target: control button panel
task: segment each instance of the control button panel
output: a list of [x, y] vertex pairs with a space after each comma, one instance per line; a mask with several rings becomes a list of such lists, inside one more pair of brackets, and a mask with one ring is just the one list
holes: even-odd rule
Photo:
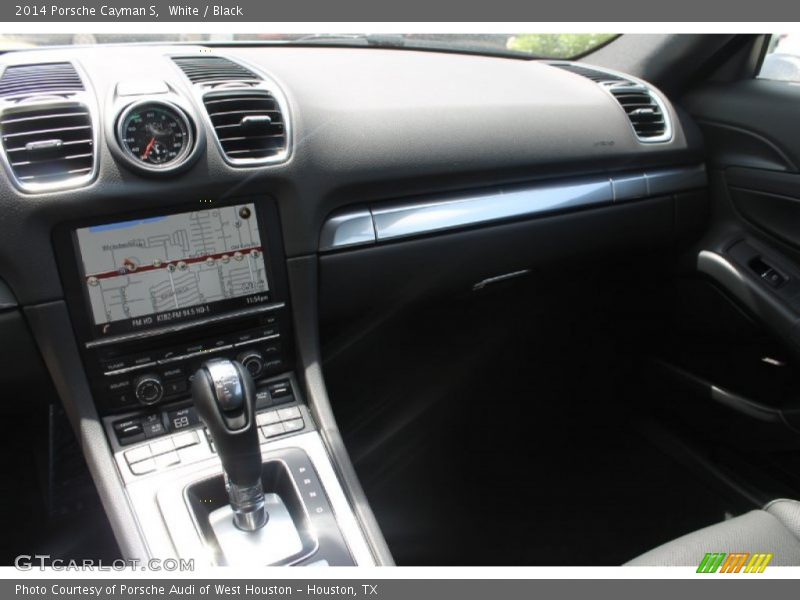
[[[118, 446], [129, 446], [139, 442], [194, 429], [202, 423], [193, 404], [185, 401], [172, 406], [166, 406], [160, 410], [156, 407], [151, 408], [152, 412], [146, 414], [120, 418], [112, 421], [112, 430]], [[256, 385], [256, 398], [257, 422], [259, 427], [273, 425], [277, 426], [261, 432], [265, 438], [303, 430], [305, 426], [299, 406], [285, 406], [296, 402], [297, 398], [291, 378], [285, 376]], [[285, 407], [273, 410], [265, 410], [277, 406]], [[131, 408], [138, 406], [135, 402]]]
[[[241, 361], [256, 380], [265, 379], [287, 369], [288, 365], [281, 342], [281, 331], [279, 313], [268, 313], [248, 323], [243, 323], [240, 330], [212, 335], [183, 343], [172, 342], [146, 351], [126, 351], [124, 346], [102, 347], [91, 351], [97, 361], [89, 373], [94, 393], [102, 413], [131, 411], [138, 406], [154, 406], [189, 397], [192, 376], [204, 361], [217, 357]], [[159, 344], [155, 339], [153, 345]]]
[[[166, 433], [154, 439], [145, 438], [142, 431], [130, 430], [129, 436], [119, 440], [119, 445], [125, 445], [117, 450], [116, 455], [118, 464], [123, 471], [123, 477], [130, 481], [142, 476], [163, 471], [172, 467], [185, 465], [211, 458], [216, 451], [209, 434], [197, 421], [187, 430], [167, 428]], [[305, 405], [296, 404], [291, 406], [281, 405], [277, 408], [259, 408], [256, 414], [260, 443], [267, 444], [280, 437], [313, 430], [314, 426]], [[149, 416], [113, 421], [109, 429], [115, 433], [120, 430], [128, 431], [132, 424], [142, 424], [148, 420]], [[167, 411], [159, 416], [163, 421], [167, 421], [167, 415], [186, 411], [193, 406], [173, 411]]]
[[124, 451], [124, 457], [133, 475], [142, 475], [182, 463], [182, 459], [190, 458], [184, 450], [200, 444], [200, 437], [197, 431], [190, 431], [171, 437], [166, 437], [159, 440]]

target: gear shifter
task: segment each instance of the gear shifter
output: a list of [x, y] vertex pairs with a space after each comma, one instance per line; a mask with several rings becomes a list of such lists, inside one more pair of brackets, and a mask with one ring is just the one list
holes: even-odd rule
[[226, 359], [209, 360], [196, 372], [192, 382], [192, 396], [199, 415], [210, 433], [223, 467], [228, 495], [234, 516], [234, 524], [242, 531], [255, 531], [264, 526], [268, 519], [261, 479], [262, 463], [255, 409], [255, 388], [251, 375], [240, 363]]

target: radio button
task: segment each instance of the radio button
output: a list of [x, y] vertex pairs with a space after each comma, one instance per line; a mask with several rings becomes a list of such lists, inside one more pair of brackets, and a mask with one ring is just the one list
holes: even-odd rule
[[130, 361], [126, 358], [117, 358], [112, 360], [104, 362], [102, 366], [104, 372], [114, 371], [126, 368], [130, 366]]
[[145, 405], [151, 405], [155, 404], [161, 400], [164, 394], [164, 388], [160, 377], [155, 374], [145, 374], [135, 380], [134, 387], [134, 392], [136, 397], [139, 402]]
[[155, 363], [155, 359], [153, 355], [149, 354], [141, 355], [133, 358], [130, 363], [130, 366], [145, 366], [150, 365]]
[[185, 346], [180, 350], [180, 354], [185, 355], [191, 355], [199, 353], [203, 351], [206, 345], [200, 342], [196, 342], [189, 345]]
[[240, 353], [237, 357], [237, 361], [241, 363], [247, 370], [253, 378], [258, 378], [263, 374], [265, 365], [264, 357], [261, 353], [255, 350], [251, 350]]
[[176, 348], [167, 348], [154, 353], [155, 358], [160, 362], [173, 360], [179, 358], [182, 354], [181, 350]]
[[177, 380], [168, 381], [164, 383], [165, 395], [171, 396], [185, 393], [188, 389], [188, 385], [186, 379], [175, 379]]
[[274, 358], [266, 361], [265, 366], [265, 371], [269, 372], [270, 371], [276, 371], [282, 369], [284, 366], [284, 362], [282, 358]]
[[230, 341], [226, 338], [216, 338], [206, 344], [207, 350], [212, 350], [230, 347], [231, 345]]
[[132, 389], [128, 392], [109, 396], [107, 403], [110, 409], [120, 409], [127, 408], [136, 402]]
[[182, 377], [184, 376], [184, 372], [182, 367], [178, 366], [174, 366], [161, 370], [161, 374], [163, 378], [168, 379]]
[[281, 352], [281, 348], [280, 344], [270, 344], [262, 348], [263, 353], [268, 357], [272, 357], [279, 356]]
[[266, 326], [257, 328], [254, 332], [255, 338], [261, 338], [273, 336], [278, 334], [279, 332], [277, 325]]
[[248, 331], [246, 332], [242, 332], [234, 335], [232, 339], [234, 344], [241, 344], [249, 342], [257, 337], [254, 331]]
[[119, 393], [131, 390], [132, 386], [132, 380], [128, 378], [118, 379], [106, 384], [105, 387], [106, 391], [112, 394]]

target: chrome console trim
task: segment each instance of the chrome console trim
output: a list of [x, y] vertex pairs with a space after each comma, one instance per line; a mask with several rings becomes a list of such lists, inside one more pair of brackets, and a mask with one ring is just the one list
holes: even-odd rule
[[371, 210], [378, 240], [383, 240], [416, 235], [512, 218], [518, 218], [551, 211], [579, 208], [611, 201], [612, 196], [610, 179], [604, 178], [599, 180], [588, 180], [547, 187], [506, 190], [502, 188], [491, 194], [476, 194], [452, 200], [425, 202], [408, 205], [403, 204]]
[[[147, 545], [148, 555], [163, 558], [195, 558], [198, 565], [210, 564], [210, 557], [183, 499], [183, 491], [187, 485], [223, 473], [218, 455], [212, 454], [204, 440], [205, 436], [201, 436], [198, 461], [180, 465], [140, 478], [127, 474], [123, 450], [116, 452], [115, 458], [125, 483], [125, 491], [133, 511], [133, 516]], [[358, 566], [372, 566], [376, 564], [368, 545], [318, 432], [309, 432], [261, 443], [262, 453], [285, 448], [299, 448], [306, 453], [315, 469], [332, 508], [338, 526], [352, 556]]]
[[499, 188], [478, 192], [354, 209], [347, 209], [334, 214], [323, 224], [318, 251], [324, 252], [359, 246], [366, 246], [388, 241], [466, 227], [479, 226], [501, 221], [529, 218], [558, 211], [573, 210], [631, 201], [703, 187], [708, 183], [705, 165], [582, 178], [578, 180]]
[[361, 245], [373, 243], [377, 240], [374, 222], [370, 211], [366, 209], [333, 216], [325, 222], [322, 229], [319, 246], [321, 251], [329, 250], [340, 247]]

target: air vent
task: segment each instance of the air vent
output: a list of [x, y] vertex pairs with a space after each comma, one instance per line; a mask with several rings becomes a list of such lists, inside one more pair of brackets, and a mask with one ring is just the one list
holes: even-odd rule
[[671, 137], [670, 125], [666, 116], [664, 107], [652, 90], [644, 83], [602, 70], [577, 64], [556, 62], [550, 64], [555, 67], [566, 70], [594, 81], [611, 93], [625, 111], [639, 141], [652, 143], [668, 141]]
[[85, 90], [81, 80], [74, 66], [68, 62], [59, 62], [9, 66], [5, 70], [0, 78], [0, 97], [9, 100], [37, 95], [58, 95]]
[[235, 80], [258, 80], [262, 78], [240, 64], [222, 57], [206, 56], [204, 57], [173, 57], [173, 60], [189, 79], [193, 83], [206, 83]]
[[234, 162], [254, 162], [282, 156], [287, 149], [287, 137], [285, 124], [281, 108], [274, 96], [266, 90], [255, 89], [238, 91], [208, 93], [202, 99], [223, 152], [228, 159]]
[[23, 188], [33, 190], [59, 187], [73, 180], [77, 183], [84, 182], [91, 177], [94, 165], [94, 148], [91, 116], [87, 108], [78, 104], [54, 104], [37, 106], [22, 110], [5, 111], [0, 119], [0, 133], [7, 162], [14, 177]]
[[624, 109], [638, 137], [643, 140], [661, 139], [667, 133], [667, 126], [662, 109], [648, 90], [620, 87], [611, 89], [613, 95]]

